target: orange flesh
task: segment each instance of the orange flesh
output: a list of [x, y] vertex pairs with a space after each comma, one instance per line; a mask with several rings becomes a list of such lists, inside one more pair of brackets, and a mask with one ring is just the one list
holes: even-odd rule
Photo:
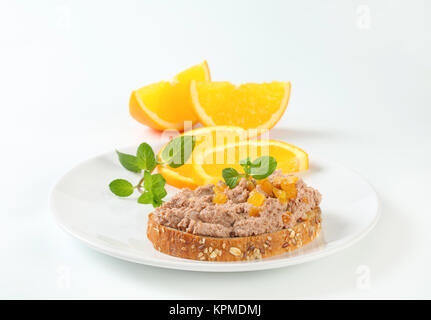
[[243, 168], [239, 165], [239, 161], [248, 157], [255, 158], [262, 156], [270, 155], [277, 159], [277, 168], [282, 170], [283, 173], [288, 173], [306, 170], [308, 169], [308, 157], [306, 153], [300, 149], [282, 142], [270, 140], [251, 140], [247, 142], [238, 143], [214, 149], [200, 149], [196, 150], [198, 160], [195, 165], [195, 179], [199, 179], [198, 183], [202, 185], [209, 183], [215, 183], [222, 179], [222, 170], [227, 167], [231, 167], [235, 169], [239, 172], [243, 172]]
[[192, 102], [190, 94], [190, 84], [192, 80], [204, 81], [205, 80], [211, 80], [207, 63], [203, 63], [187, 69], [175, 76], [172, 81], [162, 81], [145, 86], [133, 92], [130, 99], [129, 107], [130, 113], [134, 119], [157, 130], [172, 129], [184, 130], [184, 121], [188, 121], [192, 124], [196, 123], [198, 119], [193, 110]]

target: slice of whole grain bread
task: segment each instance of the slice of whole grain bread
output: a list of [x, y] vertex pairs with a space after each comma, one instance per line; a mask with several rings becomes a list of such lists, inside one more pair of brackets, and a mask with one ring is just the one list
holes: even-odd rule
[[154, 219], [153, 214], [150, 214], [147, 228], [147, 233], [148, 239], [152, 242], [155, 249], [166, 254], [182, 258], [205, 261], [242, 261], [266, 258], [285, 253], [296, 249], [312, 241], [318, 236], [321, 229], [321, 211], [318, 206], [309, 212], [307, 220], [299, 222], [291, 228], [281, 230], [276, 232], [246, 237], [219, 238], [202, 236], [192, 234], [158, 224]]

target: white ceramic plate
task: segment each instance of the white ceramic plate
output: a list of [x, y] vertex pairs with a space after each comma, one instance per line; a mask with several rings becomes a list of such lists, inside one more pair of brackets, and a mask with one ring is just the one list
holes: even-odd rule
[[[322, 207], [322, 232], [314, 242], [299, 249], [283, 255], [252, 262], [205, 262], [176, 258], [156, 251], [146, 236], [147, 215], [153, 210], [151, 206], [138, 204], [136, 200], [137, 194], [130, 198], [119, 198], [113, 195], [108, 188], [109, 181], [118, 178], [123, 178], [138, 181], [139, 175], [126, 171], [119, 163], [114, 151], [88, 160], [78, 165], [61, 178], [52, 191], [50, 202], [53, 213], [59, 225], [66, 231], [96, 250], [118, 258], [138, 263], [167, 268], [197, 271], [227, 272], [260, 270], [282, 267], [302, 263], [320, 258], [350, 246], [368, 233], [375, 225], [378, 219], [378, 200], [374, 189], [356, 173], [337, 164], [312, 157], [309, 171], [303, 175], [305, 181], [323, 194]], [[136, 147], [121, 150], [133, 154]], [[168, 187], [170, 196], [178, 189]], [[153, 145], [157, 149], [161, 145]]]

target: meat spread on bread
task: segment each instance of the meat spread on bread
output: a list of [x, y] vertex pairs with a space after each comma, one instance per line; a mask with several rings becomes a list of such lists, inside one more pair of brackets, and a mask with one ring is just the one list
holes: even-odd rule
[[320, 202], [322, 197], [316, 189], [306, 185], [302, 179], [292, 175], [285, 175], [279, 169], [270, 176], [263, 180], [243, 179], [231, 190], [222, 182], [216, 185], [201, 186], [194, 190], [184, 188], [150, 215], [147, 232], [148, 237], [158, 251], [175, 256], [190, 259], [212, 261], [235, 261], [265, 258], [293, 250], [315, 239], [319, 233], [321, 222]]

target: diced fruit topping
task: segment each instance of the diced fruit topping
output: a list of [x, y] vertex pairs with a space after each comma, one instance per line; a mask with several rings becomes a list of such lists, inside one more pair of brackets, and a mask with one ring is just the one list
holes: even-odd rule
[[272, 185], [279, 188], [281, 185], [281, 183], [284, 178], [279, 176], [276, 176], [272, 178]]
[[285, 191], [277, 188], [273, 188], [273, 192], [274, 194], [278, 199], [283, 204], [287, 202], [287, 198], [286, 193]]
[[214, 192], [222, 192], [226, 190], [227, 186], [223, 181], [220, 181], [214, 188]]
[[250, 193], [247, 202], [257, 207], [261, 206], [264, 202], [265, 198], [265, 196], [261, 193], [255, 190], [251, 192]]
[[299, 179], [298, 177], [293, 175], [288, 175], [290, 176], [277, 176], [272, 179], [272, 183], [277, 187], [279, 187], [283, 184], [295, 184], [298, 180]]
[[255, 189], [255, 185], [251, 180], [247, 180], [247, 188], [249, 191], [253, 191]]
[[288, 224], [290, 221], [290, 217], [292, 213], [288, 211], [286, 213], [282, 215], [282, 220], [284, 224]]
[[258, 182], [260, 182], [259, 184], [261, 188], [267, 195], [272, 196], [273, 192], [273, 186], [268, 179], [264, 179]]
[[226, 203], [227, 199], [227, 195], [221, 192], [216, 191], [212, 201], [216, 204], [222, 204]]
[[299, 178], [298, 177], [293, 175], [289, 175], [288, 177], [287, 175], [287, 179], [286, 177], [288, 183], [292, 184], [297, 182]]
[[249, 212], [249, 216], [257, 217], [260, 216], [260, 209], [256, 207], [252, 207]]
[[[296, 180], [295, 182], [291, 182], [289, 181], [294, 181], [295, 179], [289, 180], [288, 178], [284, 179], [281, 183], [281, 188], [286, 194], [286, 198], [290, 200], [296, 198], [297, 194], [297, 191], [295, 183], [296, 182], [298, 178], [296, 176]], [[294, 177], [293, 175], [292, 177]]]

